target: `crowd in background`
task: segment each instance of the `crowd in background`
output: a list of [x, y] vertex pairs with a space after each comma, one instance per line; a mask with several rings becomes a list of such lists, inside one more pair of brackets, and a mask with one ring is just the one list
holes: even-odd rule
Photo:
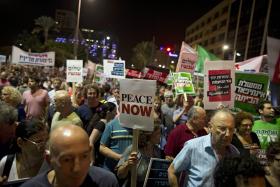
[[[140, 132], [138, 144], [139, 152], [132, 151], [132, 130], [122, 127], [118, 119], [120, 98], [118, 84], [110, 82], [99, 84], [93, 82], [92, 77], [79, 84], [70, 84], [65, 82], [65, 74], [58, 71], [45, 71], [41, 68], [18, 66], [1, 66], [0, 83], [1, 100], [0, 105], [0, 186], [7, 182], [26, 178], [25, 186], [32, 186], [32, 181], [38, 182], [44, 178], [34, 177], [39, 174], [46, 177], [44, 183], [53, 186], [89, 185], [93, 181], [100, 186], [130, 186], [130, 171], [133, 166], [137, 166], [137, 186], [143, 186], [150, 158], [159, 158], [166, 159], [171, 162], [168, 172], [170, 186], [279, 186], [280, 182], [280, 121], [270, 101], [261, 101], [256, 109], [259, 113], [258, 117], [244, 111], [234, 112], [222, 107], [214, 111], [206, 111], [203, 107], [203, 94], [199, 88], [195, 96], [176, 95], [170, 86], [158, 85], [156, 96], [154, 100], [154, 132]], [[70, 156], [66, 155], [68, 149]]]

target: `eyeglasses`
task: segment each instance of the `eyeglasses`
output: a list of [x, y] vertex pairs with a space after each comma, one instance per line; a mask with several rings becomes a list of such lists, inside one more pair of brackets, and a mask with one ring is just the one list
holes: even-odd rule
[[39, 149], [40, 149], [45, 146], [46, 141], [45, 143], [45, 141], [37, 142], [30, 140], [26, 138], [23, 139], [31, 143], [37, 147]]

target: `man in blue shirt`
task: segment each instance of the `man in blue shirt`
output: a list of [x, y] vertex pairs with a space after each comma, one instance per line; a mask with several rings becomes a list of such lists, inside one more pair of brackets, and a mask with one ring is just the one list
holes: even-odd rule
[[175, 187], [179, 186], [177, 180], [176, 173], [186, 172], [187, 174], [184, 180], [184, 186], [193, 187], [214, 187], [214, 183], [213, 174], [216, 166], [219, 160], [226, 156], [231, 155], [239, 155], [238, 149], [229, 143], [231, 142], [234, 130], [234, 118], [230, 112], [225, 110], [219, 110], [214, 114], [209, 123], [210, 130], [210, 134], [194, 139], [190, 140], [186, 142], [184, 147], [176, 157], [170, 166], [168, 170], [168, 175], [170, 186]]

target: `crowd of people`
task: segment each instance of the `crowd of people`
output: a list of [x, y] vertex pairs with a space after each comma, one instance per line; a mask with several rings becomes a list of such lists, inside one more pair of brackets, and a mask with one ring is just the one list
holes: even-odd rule
[[280, 186], [280, 121], [270, 101], [266, 100], [260, 102], [256, 109], [260, 116], [256, 116], [244, 111], [236, 112], [225, 108], [209, 111], [204, 109], [202, 92], [198, 88], [196, 96], [184, 95], [176, 95], [170, 86], [158, 85], [156, 96], [153, 103], [154, 132], [140, 132], [138, 143], [138, 152], [132, 151], [132, 129], [123, 127], [118, 118], [120, 114], [119, 107], [120, 101], [118, 84], [107, 82], [101, 84], [86, 80], [82, 83], [72, 85], [65, 82], [65, 74], [56, 72], [45, 72], [38, 68], [13, 66], [1, 66], [0, 85], [1, 98], [0, 109], [0, 186], [14, 183], [18, 180], [18, 185], [27, 186], [61, 186], [65, 187], [94, 186], [110, 187], [121, 186], [131, 186], [131, 171], [133, 167], [137, 167], [137, 186], [143, 186], [151, 158], [167, 159], [171, 163], [168, 169], [168, 177], [169, 185], [173, 187], [180, 186], [206, 187], [211, 186]]

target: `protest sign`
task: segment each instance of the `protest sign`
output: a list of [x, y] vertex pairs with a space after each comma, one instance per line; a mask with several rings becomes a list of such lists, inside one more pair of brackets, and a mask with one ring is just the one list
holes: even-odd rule
[[234, 104], [234, 90], [235, 92], [234, 86], [235, 76], [234, 63], [231, 61], [206, 61], [205, 64], [204, 69], [205, 73], [204, 82], [204, 108], [208, 110], [214, 110], [218, 108], [222, 105], [223, 107], [232, 108], [233, 108]]
[[236, 72], [235, 77], [235, 107], [251, 113], [255, 115], [259, 115], [258, 114], [256, 110], [256, 107], [260, 100], [262, 100], [266, 98], [269, 80], [268, 74], [254, 73]]
[[104, 74], [103, 73], [104, 69], [102, 65], [96, 64], [95, 69], [95, 71], [94, 82], [102, 84], [104, 82], [105, 82]]
[[197, 55], [196, 51], [183, 41], [181, 47], [179, 58], [176, 69], [176, 72], [188, 72], [192, 74], [194, 74], [193, 73], [195, 69], [195, 64], [197, 60]]
[[11, 62], [15, 64], [29, 65], [42, 66], [54, 66], [55, 64], [55, 52], [34, 53], [32, 53], [26, 52], [15, 46], [13, 46], [12, 49], [12, 58]]
[[166, 83], [165, 82], [167, 78], [168, 74], [163, 72], [157, 71], [150, 68], [144, 68], [144, 73], [143, 78], [151, 80], [156, 80], [162, 83]]
[[168, 180], [168, 168], [170, 164], [170, 161], [164, 159], [152, 158], [151, 157], [150, 162], [147, 171], [146, 178], [145, 176], [145, 181], [143, 187], [157, 186], [158, 187], [168, 187], [170, 186]]
[[78, 83], [83, 81], [83, 61], [81, 60], [67, 60], [66, 78], [66, 81], [69, 82], [74, 82]]
[[4, 55], [0, 55], [0, 64], [6, 62], [6, 56]]
[[276, 38], [271, 37], [267, 37], [267, 44], [268, 62], [268, 67], [270, 80], [274, 83], [280, 83], [280, 40]]
[[180, 72], [178, 73], [173, 73], [173, 77], [175, 90], [176, 95], [183, 94], [185, 93], [191, 95], [195, 94], [194, 85], [193, 87], [192, 79], [192, 75], [190, 73], [184, 72]]
[[148, 131], [153, 131], [154, 122], [152, 113], [153, 109], [153, 101], [155, 96], [156, 88], [156, 81], [151, 80], [125, 79], [121, 79], [120, 82], [120, 121], [122, 126], [130, 128], [143, 130]]
[[256, 73], [260, 72], [263, 62], [263, 58], [266, 56], [264, 55], [256, 57], [243, 61], [244, 62], [241, 62], [235, 63], [235, 69], [238, 71], [248, 72], [252, 72]]
[[105, 59], [103, 60], [104, 72], [104, 76], [107, 78], [111, 78], [124, 79], [125, 77], [125, 61], [121, 60], [115, 60]]
[[169, 73], [165, 83], [168, 85], [173, 85], [173, 74], [170, 70], [170, 73]]
[[128, 69], [126, 69], [126, 76], [128, 77], [137, 78], [141, 78], [141, 72], [136, 70]]

